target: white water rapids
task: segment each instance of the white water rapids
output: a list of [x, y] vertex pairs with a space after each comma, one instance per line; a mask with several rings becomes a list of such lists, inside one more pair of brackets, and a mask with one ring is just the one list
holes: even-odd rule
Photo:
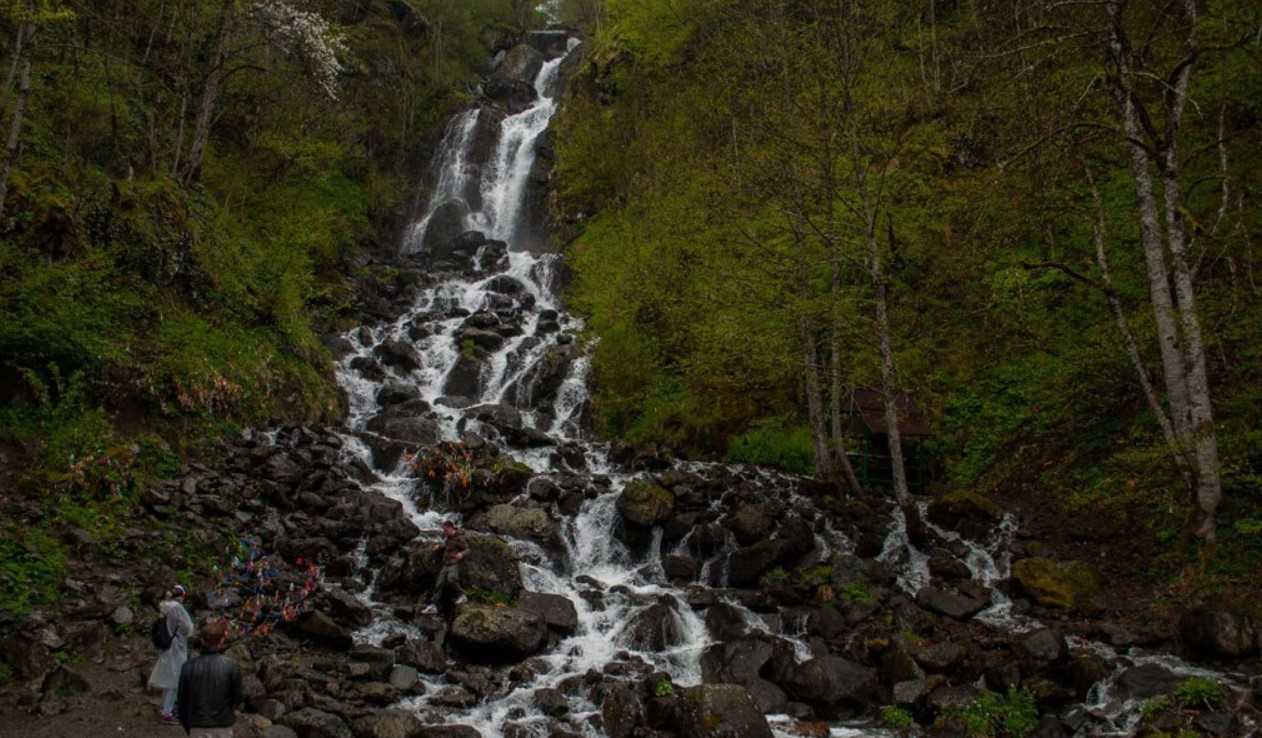
[[[355, 349], [338, 363], [338, 378], [349, 399], [345, 453], [372, 466], [372, 452], [362, 439], [370, 421], [384, 410], [378, 394], [392, 383], [412, 388], [433, 412], [441, 439], [457, 441], [464, 432], [482, 428], [468, 408], [512, 400], [526, 427], [551, 436], [553, 446], [505, 451], [540, 474], [552, 474], [556, 446], [579, 447], [588, 475], [608, 477], [607, 491], [586, 501], [562, 526], [563, 550], [555, 556], [526, 541], [509, 541], [520, 560], [526, 590], [563, 596], [575, 606], [578, 630], [534, 661], [547, 667], [510, 693], [467, 708], [442, 707], [432, 701], [453, 684], [443, 676], [423, 677], [425, 692], [400, 705], [424, 715], [442, 714], [443, 722], [473, 726], [488, 738], [499, 736], [509, 719], [540, 737], [547, 736], [548, 720], [531, 704], [534, 692], [626, 659], [627, 652], [670, 674], [677, 685], [701, 682], [700, 658], [712, 639], [681, 588], [671, 585], [663, 570], [660, 532], [646, 558], [637, 559], [613, 533], [618, 522], [617, 498], [630, 475], [614, 469], [605, 446], [583, 435], [581, 417], [588, 399], [588, 360], [582, 354], [572, 361], [560, 386], [546, 403], [536, 402], [535, 371], [557, 348], [571, 345], [583, 325], [565, 311], [552, 289], [556, 256], [513, 250], [539, 142], [558, 107], [548, 92], [556, 89], [564, 56], [545, 61], [533, 85], [539, 97], [532, 107], [503, 119], [490, 165], [471, 167], [469, 155], [484, 109], [475, 107], [456, 116], [448, 126], [435, 163], [436, 176], [427, 205], [407, 237], [408, 250], [420, 246], [437, 208], [456, 200], [469, 206], [465, 227], [510, 244], [506, 264], [481, 263], [495, 259], [485, 245], [474, 260], [483, 269], [425, 288], [411, 309], [392, 323], [353, 330], [345, 335]], [[448, 397], [449, 382], [468, 350], [461, 338], [469, 316], [488, 312], [516, 321], [521, 330], [490, 351], [478, 370], [476, 395], [457, 402]], [[965, 562], [976, 579], [990, 586], [1009, 575], [1007, 551], [1016, 523], [1009, 517], [985, 543], [962, 540], [955, 532], [934, 529], [939, 538], [967, 547]], [[913, 595], [929, 582], [928, 557], [909, 542], [901, 512], [897, 512], [880, 558], [898, 569], [900, 587]], [[399, 502], [426, 538], [435, 538], [441, 520], [459, 517], [418, 505], [414, 495], [418, 482], [402, 461], [370, 487]], [[676, 639], [665, 648], [653, 651], [636, 642], [628, 626], [646, 608], [668, 606]], [[366, 377], [354, 364], [371, 358], [386, 341], [412, 345], [423, 361], [415, 371], [385, 366], [385, 379]], [[1124, 733], [1132, 727], [1137, 705], [1123, 704], [1109, 695], [1116, 673], [1096, 687], [1086, 708]], [[358, 642], [377, 645], [396, 633], [423, 638], [415, 626], [397, 620], [375, 600], [371, 581], [359, 596], [377, 609], [378, 620], [355, 635]], [[977, 617], [989, 625], [1018, 633], [1042, 626], [1014, 612], [1011, 600], [993, 587], [991, 606]], [[853, 549], [846, 537], [826, 526], [816, 531], [812, 563]], [[724, 588], [728, 553], [736, 546], [729, 535], [726, 545], [702, 563], [700, 582]], [[590, 717], [601, 706], [570, 696], [569, 723], [591, 738], [603, 736]], [[810, 643], [786, 630], [777, 617], [774, 635], [790, 641], [799, 662], [812, 656]], [[834, 725], [832, 736], [887, 735], [874, 726]], [[739, 605], [752, 630], [773, 634], [765, 619]], [[794, 736], [787, 716], [770, 716], [777, 736]], [[1187, 675], [1201, 671], [1163, 656], [1163, 664]], [[524, 289], [507, 302], [503, 288], [505, 276]], [[1079, 640], [1074, 648], [1105, 648]], [[680, 464], [681, 469], [700, 470], [705, 466]], [[1127, 660], [1111, 652], [1111, 661]], [[687, 537], [674, 550], [686, 549]]]

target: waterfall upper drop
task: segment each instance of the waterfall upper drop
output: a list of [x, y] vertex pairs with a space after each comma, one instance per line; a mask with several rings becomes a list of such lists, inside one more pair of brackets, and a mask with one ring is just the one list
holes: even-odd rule
[[[541, 179], [538, 165], [540, 144], [557, 110], [562, 66], [582, 41], [569, 36], [563, 53], [547, 60], [537, 51], [538, 58], [502, 60], [503, 76], [497, 76], [487, 83], [485, 92], [495, 102], [464, 111], [451, 120], [440, 143], [431, 177], [433, 184], [424, 209], [406, 235], [403, 247], [405, 253], [446, 248], [456, 237], [468, 231], [478, 231], [492, 239], [513, 243], [516, 248], [526, 248], [522, 208], [532, 179]], [[530, 82], [520, 78], [530, 74]]]

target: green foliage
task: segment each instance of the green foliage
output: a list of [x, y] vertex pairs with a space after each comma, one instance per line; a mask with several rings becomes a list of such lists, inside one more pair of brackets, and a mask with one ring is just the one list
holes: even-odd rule
[[867, 582], [862, 580], [853, 580], [843, 584], [839, 591], [839, 595], [848, 603], [862, 605], [872, 604], [876, 601], [875, 596]]
[[1028, 691], [1010, 688], [1005, 696], [984, 689], [979, 697], [958, 711], [957, 716], [961, 719], [968, 735], [977, 738], [1023, 738], [1033, 732], [1038, 722], [1038, 710], [1034, 698]]
[[1170, 699], [1165, 695], [1160, 695], [1147, 700], [1141, 705], [1140, 712], [1143, 718], [1150, 718], [1166, 710], [1170, 704]]
[[907, 730], [916, 724], [913, 717], [907, 710], [895, 705], [887, 705], [882, 707], [880, 715], [882, 725], [888, 729], [898, 732]]
[[49, 604], [55, 600], [62, 580], [67, 552], [65, 546], [40, 529], [22, 529], [15, 526], [9, 526], [0, 531], [0, 611], [18, 615], [26, 613], [33, 607]]
[[508, 594], [493, 590], [475, 587], [469, 587], [464, 590], [468, 600], [475, 603], [491, 605], [502, 607], [512, 607], [516, 602]]
[[1190, 677], [1176, 684], [1174, 692], [1175, 699], [1182, 705], [1186, 707], [1201, 709], [1212, 709], [1223, 702], [1226, 697], [1226, 693], [1222, 686], [1213, 679], [1200, 677]]
[[654, 696], [661, 698], [670, 697], [674, 695], [674, 686], [672, 682], [669, 678], [664, 678], [657, 681], [654, 687]]
[[772, 466], [789, 472], [808, 475], [814, 471], [814, 448], [809, 428], [805, 426], [787, 427], [783, 417], [759, 421], [755, 428], [732, 439], [728, 447], [727, 460], [733, 462]]

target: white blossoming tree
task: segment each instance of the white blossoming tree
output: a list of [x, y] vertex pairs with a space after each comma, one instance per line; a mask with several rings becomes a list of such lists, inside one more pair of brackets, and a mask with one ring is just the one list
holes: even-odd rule
[[237, 0], [223, 0], [211, 61], [202, 90], [188, 156], [181, 162], [178, 150], [171, 172], [186, 184], [196, 180], [200, 173], [215, 109], [223, 83], [231, 74], [244, 69], [260, 69], [248, 56], [261, 46], [272, 49], [302, 64], [313, 81], [330, 98], [336, 100], [338, 95], [338, 79], [342, 69], [340, 58], [348, 52], [340, 32], [316, 11], [303, 9], [283, 0], [258, 0], [240, 14]]

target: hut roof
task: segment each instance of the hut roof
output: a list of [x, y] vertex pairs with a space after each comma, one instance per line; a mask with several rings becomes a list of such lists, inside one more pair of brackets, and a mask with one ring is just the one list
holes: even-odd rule
[[[868, 431], [874, 434], [888, 434], [888, 428], [885, 416], [883, 393], [880, 389], [864, 387], [855, 389], [852, 395], [852, 411], [861, 418]], [[928, 418], [910, 396], [901, 392], [896, 398], [900, 432], [902, 436], [922, 437], [932, 435]]]

